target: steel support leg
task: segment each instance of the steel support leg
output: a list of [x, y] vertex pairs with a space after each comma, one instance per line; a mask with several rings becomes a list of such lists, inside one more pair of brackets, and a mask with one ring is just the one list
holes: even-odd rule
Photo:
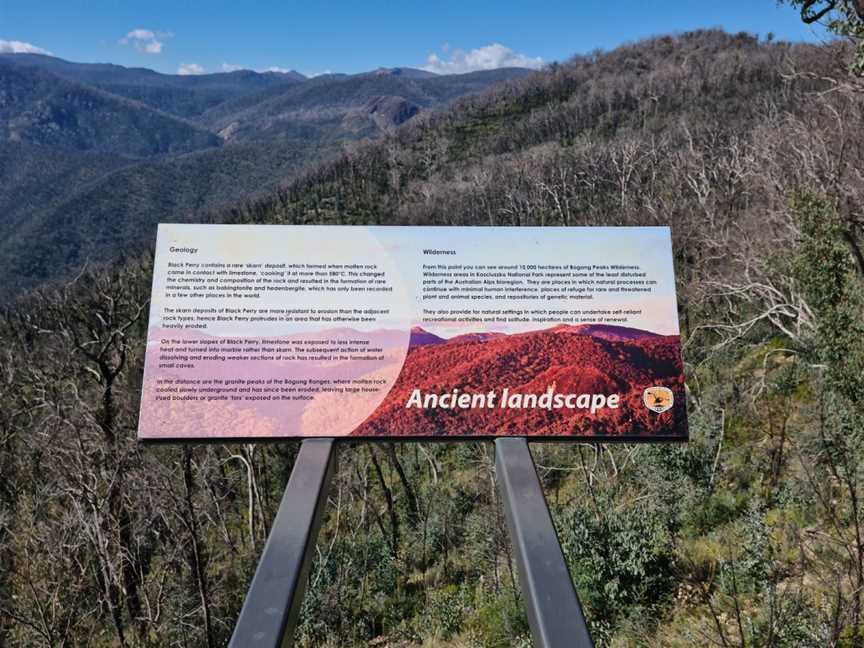
[[527, 442], [524, 438], [500, 438], [495, 441], [497, 483], [504, 505], [510, 538], [516, 556], [521, 587], [534, 642], [536, 648], [593, 648], [593, 643], [563, 555]]
[[251, 585], [228, 648], [285, 648], [292, 645], [292, 638], [306, 587], [317, 535], [319, 530], [331, 480], [335, 471], [336, 453], [333, 439], [311, 439], [303, 441]]

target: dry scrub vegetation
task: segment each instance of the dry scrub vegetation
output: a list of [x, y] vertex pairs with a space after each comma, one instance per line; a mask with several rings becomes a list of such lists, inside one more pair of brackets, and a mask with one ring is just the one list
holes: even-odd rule
[[[854, 50], [844, 45], [793, 45], [712, 30], [640, 41], [608, 53], [583, 56], [418, 118], [379, 142], [353, 146], [335, 161], [317, 167], [273, 198], [236, 210], [225, 218], [243, 222], [519, 225], [672, 225], [692, 431], [688, 446], [546, 445], [534, 449], [566, 555], [598, 644], [613, 646], [864, 646], [864, 254], [864, 92], [847, 70]], [[151, 263], [145, 256], [82, 274], [68, 285], [40, 290], [4, 313], [0, 333], [0, 646], [218, 646], [227, 641], [297, 450], [295, 444], [141, 448], [135, 440]], [[299, 630], [302, 646], [528, 646], [528, 632], [495, 486], [491, 444], [357, 444], [343, 449]]]

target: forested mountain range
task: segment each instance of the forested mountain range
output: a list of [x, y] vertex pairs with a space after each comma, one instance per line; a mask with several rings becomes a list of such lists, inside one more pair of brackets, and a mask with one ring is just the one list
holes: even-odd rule
[[[305, 169], [282, 188], [241, 207], [197, 216], [227, 222], [272, 223], [494, 225], [670, 225], [673, 233], [690, 439], [686, 445], [532, 445], [559, 536], [593, 635], [599, 646], [859, 646], [864, 640], [864, 318], [864, 95], [860, 79], [849, 76], [850, 48], [838, 42], [815, 47], [707, 30], [650, 39], [574, 59], [454, 101], [445, 110], [422, 111], [406, 123]], [[296, 454], [297, 445], [140, 446], [135, 440], [153, 259], [144, 253], [35, 291], [3, 313], [0, 333], [0, 645], [219, 646], [228, 640]], [[343, 446], [297, 635], [298, 646], [416, 646], [507, 648], [531, 644], [495, 483], [492, 444], [358, 444]], [[414, 330], [416, 356], [443, 354], [448, 344]], [[262, 109], [237, 123], [272, 123], [270, 87]], [[495, 337], [461, 342], [479, 359], [488, 345], [507, 342]], [[56, 153], [58, 174], [88, 180]], [[589, 345], [580, 332], [567, 331], [573, 346]], [[111, 164], [111, 154], [91, 152], [98, 164]]]
[[425, 110], [447, 103], [457, 97], [529, 73], [521, 68], [442, 76], [411, 69], [383, 69], [360, 75], [334, 74], [308, 79], [297, 73], [239, 71], [204, 75], [167, 75], [148, 70], [104, 64], [79, 64], [39, 54], [0, 54], [0, 273], [10, 278], [0, 289], [0, 297], [7, 298], [45, 280], [67, 276], [89, 262], [103, 262], [152, 244], [156, 222], [195, 221], [213, 211], [272, 192], [304, 164], [333, 155], [345, 143], [379, 136]]
[[281, 88], [307, 80], [303, 75], [295, 71], [258, 73], [250, 70], [238, 70], [233, 72], [197, 75], [172, 75], [159, 73], [145, 68], [129, 68], [112, 64], [93, 64], [72, 62], [46, 55], [20, 53], [16, 54], [0, 54], [0, 61], [38, 69], [70, 81], [101, 89], [115, 95], [138, 101], [158, 110], [183, 118], [193, 118], [212, 108], [232, 99], [269, 88]]

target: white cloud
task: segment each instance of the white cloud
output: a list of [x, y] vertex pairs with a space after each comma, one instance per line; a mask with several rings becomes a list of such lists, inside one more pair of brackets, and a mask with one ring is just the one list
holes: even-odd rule
[[234, 64], [224, 63], [224, 61], [221, 65], [221, 70], [224, 72], [233, 72], [245, 69], [243, 66]]
[[177, 73], [179, 75], [198, 75], [205, 74], [206, 70], [200, 65], [196, 63], [181, 63], [178, 68]]
[[173, 33], [169, 32], [155, 32], [151, 30], [138, 28], [131, 31], [118, 42], [122, 45], [130, 45], [136, 48], [140, 52], [148, 54], [160, 54], [164, 46], [164, 41], [173, 37]]
[[264, 72], [270, 72], [286, 74], [293, 71], [289, 69], [276, 66], [271, 66], [262, 71]]
[[538, 69], [545, 63], [541, 57], [531, 57], [513, 50], [499, 43], [494, 43], [489, 45], [468, 51], [457, 49], [450, 49], [449, 44], [442, 48], [442, 52], [448, 56], [441, 58], [435, 53], [430, 53], [421, 69], [439, 74], [456, 74], [484, 70], [489, 70], [507, 67], [516, 67]]
[[25, 53], [36, 54], [51, 55], [51, 52], [36, 46], [30, 43], [13, 40], [6, 40], [0, 39], [0, 53]]

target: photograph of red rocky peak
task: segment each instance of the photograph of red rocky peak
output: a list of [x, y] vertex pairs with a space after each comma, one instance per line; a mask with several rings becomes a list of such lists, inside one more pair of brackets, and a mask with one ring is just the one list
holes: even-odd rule
[[[487, 333], [465, 334], [446, 339], [416, 326], [411, 333], [411, 347], [394, 387], [373, 414], [353, 434], [359, 436], [434, 437], [522, 435], [560, 437], [583, 435], [598, 437], [668, 436], [685, 440], [687, 433], [684, 385], [679, 336], [664, 336], [633, 328], [597, 324], [563, 325], [519, 334]], [[457, 411], [444, 408], [406, 408], [406, 404], [416, 388], [426, 393], [444, 393], [457, 388], [464, 393], [500, 392], [506, 387], [511, 393], [543, 394], [550, 389], [559, 394], [621, 394], [620, 406], [591, 412], [583, 408], [514, 409], [495, 407], [470, 408]], [[658, 414], [647, 409], [641, 400], [645, 389], [665, 385], [674, 393], [674, 405], [669, 411]]]

